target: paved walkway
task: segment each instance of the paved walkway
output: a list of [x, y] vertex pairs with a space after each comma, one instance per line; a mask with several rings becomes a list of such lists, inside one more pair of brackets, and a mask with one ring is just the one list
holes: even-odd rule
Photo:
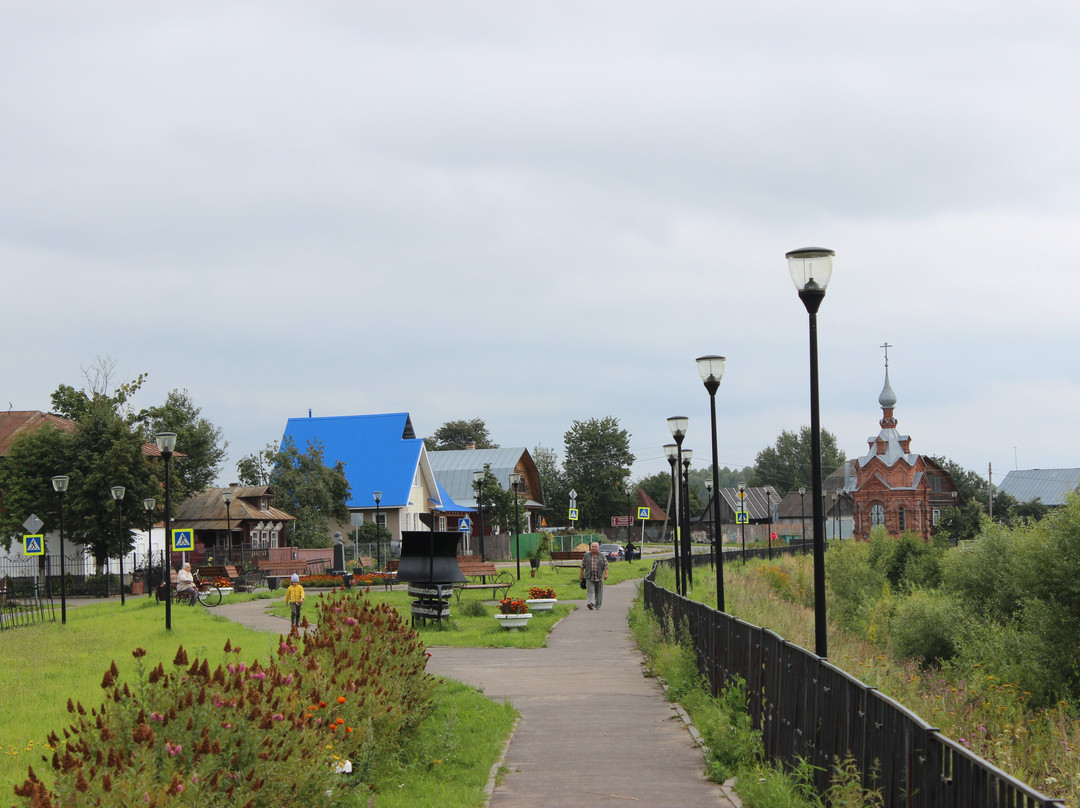
[[[430, 647], [429, 672], [454, 678], [480, 688], [489, 697], [512, 702], [522, 716], [507, 749], [504, 763], [509, 772], [492, 793], [490, 808], [541, 804], [547, 808], [635, 804], [652, 808], [686, 808], [690, 806], [736, 808], [722, 787], [705, 778], [703, 757], [675, 707], [667, 701], [658, 682], [643, 675], [640, 654], [632, 642], [625, 616], [635, 594], [635, 581], [606, 587], [604, 609], [588, 612], [583, 603], [555, 627], [544, 649]], [[266, 615], [263, 600], [237, 604], [223, 604], [215, 610], [249, 627], [280, 633], [288, 632], [288, 620]]]

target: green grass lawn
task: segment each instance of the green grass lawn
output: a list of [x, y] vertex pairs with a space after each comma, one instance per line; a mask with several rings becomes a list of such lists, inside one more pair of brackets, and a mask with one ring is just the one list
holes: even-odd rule
[[[108, 666], [115, 660], [122, 680], [134, 678], [133, 649], [144, 648], [149, 666], [162, 662], [168, 670], [180, 644], [193, 656], [205, 657], [212, 668], [225, 659], [225, 642], [241, 647], [244, 660], [268, 659], [277, 643], [277, 636], [247, 629], [207, 609], [174, 604], [172, 631], [164, 629], [164, 606], [151, 598], [132, 597], [123, 608], [116, 599], [68, 608], [68, 624], [44, 623], [0, 632], [0, 675], [9, 685], [9, 697], [0, 701], [0, 795], [11, 795], [11, 787], [23, 781], [29, 764], [44, 777], [49, 771], [41, 755], [51, 756], [44, 739], [52, 731], [60, 732], [69, 723], [67, 701], [81, 702], [87, 709], [102, 704], [101, 681]], [[492, 702], [474, 690], [449, 682], [440, 690], [431, 721], [417, 737], [395, 774], [401, 783], [380, 783], [379, 805], [430, 804], [431, 794], [439, 795], [439, 804], [447, 808], [480, 805], [480, 791], [514, 721], [514, 708]], [[536, 612], [527, 629], [509, 632], [494, 626], [496, 609], [487, 592], [467, 591], [461, 601], [487, 601], [485, 616], [466, 617], [455, 600], [451, 608], [452, 618], [442, 631], [434, 623], [417, 629], [425, 645], [542, 647], [551, 628], [585, 598], [575, 569], [554, 570], [544, 564], [533, 579], [523, 564], [522, 578], [510, 591], [512, 597], [527, 599], [529, 586], [554, 587], [560, 602], [552, 613]], [[388, 593], [379, 588], [353, 590], [357, 596], [391, 603], [408, 620], [409, 595], [400, 587]], [[646, 575], [650, 562], [611, 564], [608, 584]], [[254, 595], [231, 595], [235, 599], [266, 598], [268, 608], [286, 616], [282, 592], [261, 592]], [[309, 599], [321, 596], [318, 590], [309, 592]], [[316, 613], [309, 600], [308, 615]]]

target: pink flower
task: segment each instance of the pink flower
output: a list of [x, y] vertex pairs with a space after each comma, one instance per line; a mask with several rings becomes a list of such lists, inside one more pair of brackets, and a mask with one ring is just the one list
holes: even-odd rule
[[227, 671], [228, 670], [230, 674], [235, 674], [236, 670], [235, 666], [231, 663], [229, 663], [227, 667]]
[[258, 671], [260, 672], [253, 672], [249, 677], [253, 679], [261, 680], [265, 679], [266, 675], [264, 672]]
[[150, 715], [150, 720], [153, 721], [160, 722], [164, 720], [164, 716], [159, 712], [154, 711]]
[[166, 751], [172, 756], [174, 756], [182, 751], [182, 746], [179, 744], [174, 745], [170, 742], [167, 741], [165, 745]]
[[284, 720], [284, 715], [280, 713], [276, 713], [272, 715], [272, 720], [276, 721], [280, 721]]

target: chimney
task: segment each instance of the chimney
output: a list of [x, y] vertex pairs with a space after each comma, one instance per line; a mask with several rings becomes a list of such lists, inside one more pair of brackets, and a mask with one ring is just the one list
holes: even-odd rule
[[465, 450], [476, 450], [476, 441], [468, 441], [465, 445]]

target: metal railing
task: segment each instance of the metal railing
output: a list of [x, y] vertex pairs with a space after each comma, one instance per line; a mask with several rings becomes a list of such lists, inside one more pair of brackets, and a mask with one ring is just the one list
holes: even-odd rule
[[56, 621], [56, 608], [53, 600], [42, 584], [32, 579], [25, 579], [18, 581], [6, 577], [0, 584], [0, 630], [4, 630], [39, 623]]
[[[905, 707], [819, 657], [768, 630], [737, 619], [704, 604], [683, 598], [655, 583], [656, 568], [667, 561], [657, 562], [644, 584], [645, 607], [658, 616], [669, 617], [673, 628], [686, 627], [700, 667], [715, 695], [737, 679], [745, 681], [749, 711], [754, 727], [761, 731], [766, 757], [792, 768], [804, 759], [814, 767], [815, 786], [823, 794], [827, 788], [833, 763], [850, 755], [861, 773], [864, 788], [881, 789], [885, 808], [1033, 808], [1037, 805], [1064, 808], [1064, 802], [1046, 797], [945, 736]], [[707, 557], [694, 557], [695, 564], [707, 563]]]

